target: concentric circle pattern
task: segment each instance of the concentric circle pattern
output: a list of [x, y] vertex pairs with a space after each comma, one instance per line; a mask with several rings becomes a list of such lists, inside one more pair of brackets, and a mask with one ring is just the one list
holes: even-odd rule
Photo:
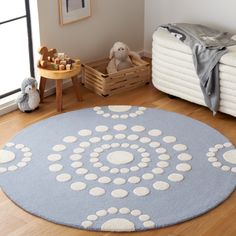
[[18, 144], [12, 143], [14, 142], [10, 142], [5, 145], [4, 149], [0, 149], [0, 174], [2, 173], [18, 171], [23, 168], [27, 166], [32, 159], [33, 154], [32, 153], [29, 147], [25, 146], [25, 145], [20, 143]]
[[218, 205], [234, 190], [236, 182], [236, 150], [226, 138], [211, 128], [199, 122], [177, 114], [143, 107], [121, 106], [108, 106], [82, 110], [59, 115], [43, 121], [25, 129], [8, 143], [0, 151], [0, 185], [9, 197], [21, 207], [34, 214], [54, 222], [84, 229], [103, 231], [135, 231], [156, 228], [177, 223], [199, 215]]
[[[153, 129], [147, 130], [143, 125], [136, 125], [129, 127], [125, 124], [120, 123], [110, 127], [103, 124], [98, 124], [94, 129], [78, 130], [78, 139], [73, 136], [64, 136], [60, 143], [52, 146], [51, 152], [48, 156], [49, 164], [48, 171], [55, 172], [56, 180], [63, 183], [72, 182], [70, 186], [73, 191], [88, 191], [89, 195], [97, 197], [102, 196], [106, 194], [110, 197], [117, 198], [126, 198], [130, 195], [133, 194], [139, 197], [143, 197], [149, 194], [154, 190], [161, 191], [166, 190], [170, 188], [169, 181], [172, 185], [185, 180], [184, 174], [192, 170], [191, 163], [192, 157], [187, 151], [188, 147], [183, 144], [179, 144], [176, 137], [172, 136], [161, 136], [162, 130]], [[69, 156], [70, 161], [69, 166], [75, 170], [71, 173], [65, 172], [62, 158], [51, 159], [58, 154], [64, 156], [68, 155], [68, 150], [72, 150]], [[174, 160], [168, 150], [172, 150], [176, 151], [178, 161], [175, 165]], [[162, 176], [166, 172], [166, 180], [154, 182], [158, 175]], [[111, 191], [107, 190], [107, 184], [115, 188]], [[89, 188], [91, 183], [98, 185], [93, 188]], [[151, 159], [151, 152], [155, 154], [155, 159]], [[167, 168], [173, 163], [174, 169]], [[180, 158], [187, 155], [188, 159]]]

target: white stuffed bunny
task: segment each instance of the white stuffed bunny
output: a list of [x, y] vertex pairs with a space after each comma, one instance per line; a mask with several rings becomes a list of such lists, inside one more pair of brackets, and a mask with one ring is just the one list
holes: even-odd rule
[[129, 47], [125, 44], [121, 42], [116, 42], [113, 46], [110, 51], [110, 55], [109, 57], [110, 61], [107, 67], [107, 71], [110, 75], [110, 73], [114, 73], [118, 71], [132, 67], [134, 65], [131, 59], [132, 57], [135, 58], [140, 59], [140, 55], [133, 51], [130, 51]]

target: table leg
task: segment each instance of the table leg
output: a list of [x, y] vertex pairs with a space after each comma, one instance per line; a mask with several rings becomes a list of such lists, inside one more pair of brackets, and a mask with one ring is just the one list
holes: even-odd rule
[[72, 76], [72, 81], [75, 93], [78, 101], [82, 101], [82, 97], [80, 93], [80, 85], [77, 79], [77, 76], [73, 77]]
[[63, 80], [61, 79], [57, 80], [56, 81], [56, 95], [57, 107], [57, 111], [60, 112], [62, 111], [62, 88]]
[[47, 80], [46, 78], [42, 77], [40, 77], [40, 83], [39, 88], [40, 98], [41, 104], [43, 101], [44, 97], [44, 93]]

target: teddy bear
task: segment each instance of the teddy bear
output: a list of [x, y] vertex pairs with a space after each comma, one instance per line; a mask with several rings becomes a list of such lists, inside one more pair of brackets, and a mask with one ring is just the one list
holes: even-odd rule
[[41, 56], [39, 61], [38, 62], [38, 66], [43, 68], [47, 68], [47, 66], [49, 66], [52, 59], [57, 52], [57, 50], [55, 49], [47, 49], [49, 48], [42, 46], [44, 47], [41, 47], [38, 51]]
[[24, 79], [21, 85], [21, 92], [16, 101], [18, 105], [18, 108], [23, 112], [29, 113], [30, 112], [38, 108], [39, 107], [40, 99], [39, 93], [37, 89], [37, 83], [36, 79], [32, 78], [28, 78]]
[[116, 42], [113, 46], [110, 51], [110, 57], [109, 55], [110, 62], [108, 63], [107, 70], [108, 73], [114, 73], [124, 69], [130, 68], [130, 67], [134, 66], [133, 61], [132, 63], [132, 58], [140, 59], [140, 58], [139, 54], [135, 52], [130, 50], [129, 48], [125, 43], [121, 42]]

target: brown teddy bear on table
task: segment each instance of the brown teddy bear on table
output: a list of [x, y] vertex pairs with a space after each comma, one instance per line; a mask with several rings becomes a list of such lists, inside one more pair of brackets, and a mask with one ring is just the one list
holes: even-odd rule
[[47, 68], [47, 67], [50, 63], [50, 62], [54, 56], [57, 52], [57, 50], [55, 49], [48, 49], [48, 48], [44, 46], [42, 47], [38, 50], [38, 51], [41, 56], [39, 61], [38, 62], [38, 66], [42, 67], [43, 68]]
[[135, 52], [130, 50], [128, 46], [124, 43], [120, 42], [116, 42], [113, 46], [110, 51], [110, 55], [109, 57], [110, 61], [107, 67], [107, 71], [110, 75], [110, 73], [114, 73], [124, 69], [130, 68], [130, 67], [134, 66], [133, 61], [132, 63], [132, 58], [139, 59], [141, 59], [140, 58], [139, 54]]

